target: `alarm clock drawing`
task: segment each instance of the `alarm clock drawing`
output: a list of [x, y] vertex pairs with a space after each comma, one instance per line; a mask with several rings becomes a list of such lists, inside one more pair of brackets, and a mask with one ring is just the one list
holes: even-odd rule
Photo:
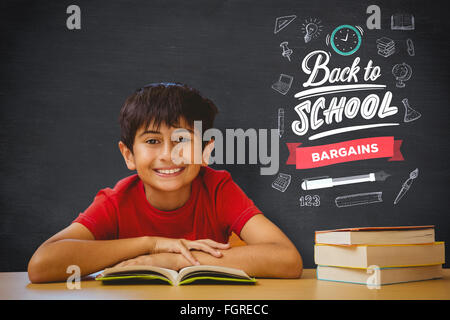
[[341, 25], [334, 30], [331, 35], [330, 40], [331, 45], [335, 52], [339, 53], [338, 54], [346, 56], [351, 55], [357, 51], [360, 48], [362, 40], [362, 31], [353, 26], [349, 25]]

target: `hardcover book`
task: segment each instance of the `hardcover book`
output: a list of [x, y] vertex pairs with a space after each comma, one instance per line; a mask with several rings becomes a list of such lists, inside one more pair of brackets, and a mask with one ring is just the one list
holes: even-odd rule
[[414, 244], [435, 243], [435, 229], [433, 225], [428, 225], [426, 226], [413, 226], [391, 227], [373, 227], [351, 228], [317, 231], [315, 233], [315, 242], [318, 244], [353, 245], [364, 244]]
[[369, 276], [371, 278], [375, 274], [378, 282], [376, 284], [381, 285], [428, 280], [442, 278], [442, 265], [437, 265], [413, 267], [395, 268], [381, 268], [377, 270], [371, 270], [371, 273], [367, 272], [367, 269], [347, 268], [327, 266], [317, 266], [317, 279], [330, 281], [363, 284], [367, 285], [368, 279], [370, 284]]
[[315, 245], [315, 264], [321, 265], [356, 268], [367, 268], [372, 265], [380, 267], [403, 267], [433, 265], [445, 263], [445, 251], [444, 242], [436, 242], [432, 244], [418, 244], [396, 245], [362, 245], [350, 246], [328, 245], [319, 244]]

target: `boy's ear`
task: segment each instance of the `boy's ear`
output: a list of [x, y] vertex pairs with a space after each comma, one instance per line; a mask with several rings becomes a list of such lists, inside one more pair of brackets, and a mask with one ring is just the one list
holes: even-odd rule
[[132, 153], [126, 145], [121, 141], [119, 141], [118, 145], [121, 153], [124, 158], [124, 159], [129, 170], [136, 170], [136, 167], [133, 153]]
[[204, 148], [202, 156], [202, 163], [201, 165], [205, 167], [208, 166], [210, 157], [212, 152], [214, 148], [214, 141], [215, 140], [211, 139]]

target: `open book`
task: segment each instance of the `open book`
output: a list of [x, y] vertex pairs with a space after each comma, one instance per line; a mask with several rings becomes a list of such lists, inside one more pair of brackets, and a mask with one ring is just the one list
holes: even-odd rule
[[249, 276], [242, 270], [232, 268], [206, 265], [192, 266], [181, 269], [179, 272], [169, 269], [151, 266], [130, 266], [107, 268], [95, 278], [105, 283], [127, 283], [139, 281], [156, 281], [161, 280], [176, 286], [191, 283], [195, 281], [206, 280], [210, 281], [227, 282], [227, 281], [252, 284], [256, 282], [256, 279]]

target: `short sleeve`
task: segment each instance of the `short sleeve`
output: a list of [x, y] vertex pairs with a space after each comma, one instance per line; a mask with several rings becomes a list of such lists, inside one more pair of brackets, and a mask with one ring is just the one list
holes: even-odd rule
[[101, 189], [90, 206], [75, 219], [72, 223], [78, 222], [88, 228], [94, 236], [96, 240], [108, 240], [117, 239], [118, 235], [117, 228], [117, 215], [116, 208], [105, 192]]
[[237, 184], [232, 179], [230, 175], [219, 187], [217, 194], [217, 208], [221, 221], [227, 228], [229, 233], [234, 232], [239, 236], [242, 229], [248, 220], [257, 214], [263, 214], [259, 209]]

